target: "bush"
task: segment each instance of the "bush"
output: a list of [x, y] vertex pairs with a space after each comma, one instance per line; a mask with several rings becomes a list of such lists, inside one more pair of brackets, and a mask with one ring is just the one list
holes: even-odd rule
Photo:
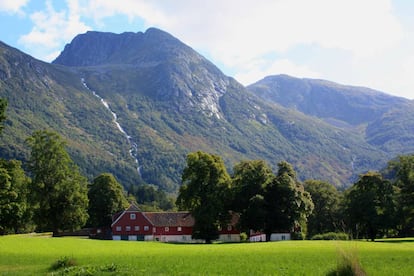
[[327, 233], [321, 234], [317, 234], [312, 237], [311, 240], [349, 240], [349, 236], [347, 233], [339, 232], [340, 233], [333, 232], [329, 232]]
[[67, 257], [69, 256], [65, 256], [60, 258], [52, 264], [51, 269], [52, 270], [57, 270], [62, 268], [66, 268], [74, 266], [76, 266], [77, 263], [75, 259], [73, 258]]

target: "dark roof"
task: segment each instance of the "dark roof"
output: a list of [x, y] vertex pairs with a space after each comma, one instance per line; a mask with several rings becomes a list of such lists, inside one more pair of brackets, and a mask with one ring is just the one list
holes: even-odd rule
[[144, 212], [142, 213], [154, 226], [159, 227], [168, 226], [172, 227], [175, 226], [190, 227], [194, 226], [194, 219], [189, 212]]

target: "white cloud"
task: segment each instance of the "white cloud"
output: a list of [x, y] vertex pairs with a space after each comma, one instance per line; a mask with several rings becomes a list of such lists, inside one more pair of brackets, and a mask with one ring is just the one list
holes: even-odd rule
[[22, 9], [25, 5], [26, 6], [29, 1], [30, 0], [1, 0], [0, 3], [0, 11], [11, 13], [23, 14]]
[[79, 5], [77, 0], [68, 0], [67, 2], [69, 10], [56, 11], [53, 6], [51, 1], [46, 2], [47, 10], [32, 13], [30, 17], [34, 25], [30, 33], [23, 35], [18, 42], [26, 46], [25, 47], [34, 49], [34, 55], [39, 58], [49, 61], [51, 60], [51, 53], [61, 49], [62, 44], [70, 40], [79, 33], [83, 33], [91, 28], [81, 21]]
[[[49, 0], [46, 10], [34, 13], [30, 16], [34, 24], [32, 31], [22, 37], [20, 42], [31, 48], [39, 48], [42, 54], [37, 56], [50, 61], [50, 54], [59, 50], [76, 35], [90, 29], [83, 21], [88, 19], [105, 30], [106, 19], [111, 18], [112, 25], [117, 16], [128, 17], [131, 22], [137, 19], [144, 22], [145, 27], [155, 26], [167, 31], [210, 58], [225, 71], [234, 73], [234, 77], [246, 85], [267, 75], [283, 73], [301, 77], [317, 77], [345, 83], [368, 86], [389, 92], [401, 89], [408, 92], [403, 95], [409, 98], [414, 86], [410, 73], [414, 71], [414, 66], [405, 56], [414, 56], [414, 43], [407, 43], [407, 26], [404, 30], [401, 22], [397, 17], [393, 0], [257, 0], [253, 1], [219, 0], [200, 1], [196, 0], [125, 0], [121, 1], [105, 0], [94, 0], [82, 1], [81, 7], [78, 0], [67, 0], [67, 9], [56, 11]], [[410, 12], [405, 11], [409, 16], [405, 18], [410, 25], [414, 24]], [[311, 50], [299, 53], [300, 57], [295, 57], [298, 48]], [[0, 3], [16, 3], [7, 0]], [[305, 54], [315, 54], [306, 58]]]
[[378, 53], [396, 43], [401, 39], [402, 33], [401, 26], [392, 14], [391, 4], [390, 0], [349, 0], [345, 1], [323, 0], [304, 1], [300, 0], [283, 0], [279, 1], [267, 0], [248, 1], [228, 0], [212, 0], [208, 1], [172, 1], [151, 1], [152, 7], [148, 6], [148, 10], [157, 11], [158, 16], [153, 16], [154, 11], [147, 14], [139, 13], [146, 21], [148, 25], [154, 25], [165, 29], [182, 38], [196, 47], [209, 48], [213, 56], [229, 66], [236, 66], [271, 51], [284, 52], [296, 45], [305, 44], [316, 44], [323, 47], [343, 49], [362, 56]]

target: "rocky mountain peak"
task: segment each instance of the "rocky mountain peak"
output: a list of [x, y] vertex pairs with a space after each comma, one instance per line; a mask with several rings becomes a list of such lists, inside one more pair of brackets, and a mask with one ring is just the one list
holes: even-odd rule
[[[193, 110], [201, 110], [207, 117], [223, 118], [218, 100], [226, 92], [229, 80], [216, 66], [192, 49], [173, 36], [161, 30], [154, 28], [150, 28], [144, 32], [127, 32], [119, 34], [90, 31], [75, 37], [71, 43], [67, 44], [62, 52], [53, 63], [74, 67], [85, 67], [96, 66], [105, 67], [106, 72], [115, 66], [134, 71], [140, 83], [134, 83], [135, 88], [147, 91], [150, 96], [162, 101], [172, 102], [180, 111]], [[145, 76], [156, 76], [148, 80]]]

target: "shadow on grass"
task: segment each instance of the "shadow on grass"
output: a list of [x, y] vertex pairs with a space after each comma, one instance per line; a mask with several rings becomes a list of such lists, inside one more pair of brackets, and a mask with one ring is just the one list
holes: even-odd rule
[[379, 239], [374, 241], [374, 242], [383, 243], [401, 243], [414, 242], [414, 238], [393, 238], [389, 239]]

